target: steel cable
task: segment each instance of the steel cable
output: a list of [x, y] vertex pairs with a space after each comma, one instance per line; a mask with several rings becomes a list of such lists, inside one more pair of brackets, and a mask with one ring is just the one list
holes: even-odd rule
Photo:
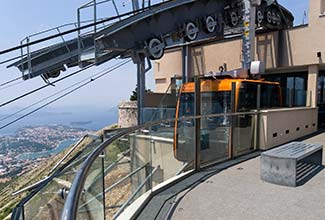
[[129, 59], [128, 61], [124, 61], [124, 62], [110, 69], [103, 73], [101, 72], [94, 75], [94, 76], [84, 80], [86, 82], [75, 88], [52, 100], [29, 112], [8, 123], [0, 127], [0, 131], [1, 130], [7, 127], [16, 122], [21, 120], [26, 117], [36, 112], [53, 103], [61, 99], [78, 90], [91, 83], [100, 78], [117, 69], [125, 65], [131, 61]]

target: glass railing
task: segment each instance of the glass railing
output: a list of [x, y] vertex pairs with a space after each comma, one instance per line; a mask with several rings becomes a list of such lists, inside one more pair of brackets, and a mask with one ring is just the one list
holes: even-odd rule
[[76, 172], [89, 153], [91, 152], [102, 143], [102, 139], [96, 136], [88, 135], [82, 139], [83, 141], [72, 147], [73, 151], [69, 151], [51, 171], [52, 174], [42, 181], [32, 189], [29, 195], [20, 202], [14, 210], [11, 219], [14, 220], [20, 220], [45, 219], [51, 217], [50, 219], [60, 219], [66, 196], [70, 188]]
[[[229, 113], [192, 117], [184, 117], [178, 120], [166, 120], [128, 129], [116, 135], [99, 146], [95, 151], [91, 153], [81, 166], [73, 182], [66, 201], [63, 214], [61, 219], [70, 220], [80, 219], [84, 220], [111, 219], [129, 219], [130, 210], [138, 209], [141, 203], [151, 196], [165, 183], [181, 177], [183, 172], [193, 171], [198, 166], [205, 166], [209, 164], [224, 161], [234, 157], [249, 153], [255, 150], [255, 117], [257, 113], [249, 112], [245, 113]], [[195, 148], [199, 139], [200, 147], [197, 152]], [[195, 132], [199, 122], [199, 133]], [[197, 158], [201, 158], [198, 164]]]
[[142, 111], [144, 123], [148, 123], [156, 121], [160, 121], [168, 119], [173, 119], [177, 116], [175, 115], [176, 109], [177, 101], [179, 86], [179, 82], [182, 82], [182, 78], [174, 76], [176, 77], [172, 78], [171, 82], [168, 87], [164, 93], [157, 93], [150, 97], [150, 93], [146, 94], [147, 98], [147, 102], [153, 102], [152, 99], [154, 99], [155, 105], [152, 105], [155, 107], [150, 107], [146, 106]]
[[176, 108], [162, 107], [152, 108], [148, 108], [148, 107], [143, 109], [144, 121], [145, 122], [160, 121], [166, 119], [171, 119], [175, 118], [175, 114]]

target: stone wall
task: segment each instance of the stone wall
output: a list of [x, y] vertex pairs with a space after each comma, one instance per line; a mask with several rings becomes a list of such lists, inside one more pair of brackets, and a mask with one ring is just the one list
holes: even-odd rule
[[137, 102], [135, 101], [124, 101], [120, 103], [118, 107], [119, 111], [118, 112], [118, 125], [120, 128], [124, 128], [136, 126], [137, 124]]

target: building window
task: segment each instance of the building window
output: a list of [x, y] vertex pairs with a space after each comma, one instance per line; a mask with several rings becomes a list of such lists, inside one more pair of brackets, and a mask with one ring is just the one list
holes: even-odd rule
[[323, 108], [325, 105], [325, 71], [320, 71], [318, 81], [317, 96], [318, 94], [318, 105], [321, 105]]
[[156, 79], [156, 84], [165, 84], [167, 80], [165, 79], [167, 78], [159, 78], [161, 79]]
[[265, 76], [265, 79], [269, 81], [278, 82], [281, 84], [282, 94], [282, 102], [284, 107], [301, 107], [306, 106], [307, 91], [307, 73], [302, 72], [304, 73], [289, 73], [283, 74], [269, 75]]

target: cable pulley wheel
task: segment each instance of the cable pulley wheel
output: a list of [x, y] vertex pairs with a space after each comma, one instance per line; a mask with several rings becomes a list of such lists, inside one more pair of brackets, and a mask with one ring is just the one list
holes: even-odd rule
[[206, 17], [205, 22], [205, 26], [206, 30], [208, 33], [212, 33], [215, 32], [217, 24], [215, 19], [211, 16], [207, 16], [209, 17]]
[[272, 21], [274, 25], [277, 24], [277, 19], [276, 14], [273, 10], [272, 15]]
[[260, 25], [262, 25], [264, 19], [264, 15], [262, 11], [260, 10], [258, 10], [256, 16], [257, 20], [257, 24]]
[[47, 79], [52, 78], [56, 78], [60, 76], [61, 72], [59, 71], [54, 71], [56, 72], [51, 72], [43, 74], [43, 76]]
[[267, 11], [266, 15], [266, 19], [269, 24], [272, 24], [273, 19], [272, 16], [272, 12], [271, 11]]
[[281, 24], [281, 16], [279, 12], [276, 12], [276, 22], [279, 27]]
[[233, 10], [230, 14], [230, 19], [232, 27], [234, 27], [238, 26], [239, 20], [238, 14], [234, 11]]
[[162, 58], [164, 54], [164, 50], [165, 46], [163, 42], [159, 39], [158, 38], [154, 38], [150, 40], [148, 46], [149, 58], [153, 60], [161, 59]]
[[197, 39], [199, 30], [197, 26], [192, 22], [190, 22], [186, 24], [185, 31], [185, 39], [188, 41], [193, 41]]

